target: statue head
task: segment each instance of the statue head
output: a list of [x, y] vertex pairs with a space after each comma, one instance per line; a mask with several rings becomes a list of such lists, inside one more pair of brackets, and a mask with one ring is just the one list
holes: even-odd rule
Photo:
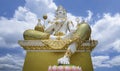
[[55, 17], [58, 19], [65, 18], [67, 18], [67, 14], [65, 9], [61, 6], [57, 6], [59, 7], [57, 8]]

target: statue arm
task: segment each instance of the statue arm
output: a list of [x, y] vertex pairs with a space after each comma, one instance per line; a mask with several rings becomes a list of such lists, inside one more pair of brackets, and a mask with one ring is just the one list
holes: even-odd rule
[[54, 32], [55, 24], [48, 24], [46, 28], [45, 27], [45, 32], [52, 34]]
[[74, 32], [76, 31], [76, 27], [75, 29], [74, 25], [72, 21], [69, 21], [67, 25], [68, 27], [69, 32], [73, 33]]
[[56, 31], [54, 29], [56, 28], [56, 24], [52, 23], [54, 24], [50, 24], [46, 27], [45, 32], [50, 33], [51, 34], [49, 38], [53, 40], [55, 40], [60, 38], [62, 38], [58, 36], [54, 36], [53, 33]]
[[67, 24], [67, 32], [65, 36], [62, 36], [63, 40], [64, 38], [69, 39], [73, 36], [71, 35], [76, 31], [76, 27], [75, 29], [74, 26], [72, 22], [73, 21], [68, 21]]

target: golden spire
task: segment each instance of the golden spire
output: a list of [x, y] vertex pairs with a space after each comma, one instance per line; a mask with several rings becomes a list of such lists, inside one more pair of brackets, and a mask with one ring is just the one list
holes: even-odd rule
[[38, 25], [39, 26], [43, 26], [41, 24], [41, 20], [39, 18], [38, 20], [37, 26]]
[[38, 31], [44, 32], [44, 28], [41, 23], [41, 21], [42, 20], [38, 19], [38, 22], [34, 29]]

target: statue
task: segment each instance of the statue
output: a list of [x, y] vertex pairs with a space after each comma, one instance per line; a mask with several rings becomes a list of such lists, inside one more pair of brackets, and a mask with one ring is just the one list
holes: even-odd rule
[[[76, 29], [73, 29], [74, 24], [73, 24], [72, 20], [68, 20], [67, 17], [67, 13], [65, 9], [61, 6], [59, 6], [56, 11], [55, 18], [53, 21], [50, 21], [48, 22], [48, 26], [46, 26], [42, 25], [40, 19], [38, 19], [38, 23], [34, 30], [30, 29], [25, 31], [24, 34], [24, 39], [27, 40], [41, 40], [44, 44], [48, 45], [46, 44], [50, 44], [45, 41], [47, 41], [51, 42], [52, 41], [58, 42], [58, 43], [62, 41], [65, 41], [66, 45], [63, 47], [68, 47], [64, 56], [58, 59], [58, 64], [70, 64], [70, 59], [71, 55], [73, 55], [75, 53], [78, 46], [78, 44], [82, 44], [82, 42], [86, 41], [84, 40], [89, 40], [91, 33], [91, 29], [89, 25], [85, 22], [84, 21], [81, 23], [80, 24], [79, 19], [76, 19], [77, 23], [78, 24]], [[44, 20], [44, 24], [47, 18], [47, 15], [44, 15], [43, 17], [45, 21]], [[57, 49], [57, 47], [52, 47], [55, 49]], [[64, 46], [62, 45], [61, 45], [62, 47]], [[60, 47], [59, 49], [61, 49]]]

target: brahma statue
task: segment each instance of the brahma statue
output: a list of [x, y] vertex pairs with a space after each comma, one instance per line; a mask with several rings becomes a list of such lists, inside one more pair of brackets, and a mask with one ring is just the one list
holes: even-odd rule
[[77, 21], [77, 25], [76, 28], [72, 28], [74, 27], [74, 22], [73, 24], [72, 20], [68, 20], [67, 17], [67, 13], [65, 9], [62, 6], [58, 6], [57, 11], [56, 9], [55, 19], [52, 21], [50, 21], [46, 22], [47, 16], [48, 15], [45, 15], [43, 16], [45, 23], [43, 24], [48, 23], [48, 25], [46, 26], [41, 24], [41, 20], [39, 18], [37, 26], [36, 25], [34, 30], [30, 29], [25, 31], [24, 34], [24, 39], [27, 40], [41, 40], [45, 45], [50, 47], [54, 49], [61, 49], [65, 47], [68, 47], [64, 56], [58, 59], [58, 64], [70, 64], [70, 58], [72, 54], [74, 54], [78, 46], [78, 44], [82, 44], [82, 42], [86, 41], [84, 40], [89, 40], [91, 33], [91, 29], [89, 25], [85, 22], [84, 21], [80, 23], [79, 24], [79, 19], [75, 20]]

